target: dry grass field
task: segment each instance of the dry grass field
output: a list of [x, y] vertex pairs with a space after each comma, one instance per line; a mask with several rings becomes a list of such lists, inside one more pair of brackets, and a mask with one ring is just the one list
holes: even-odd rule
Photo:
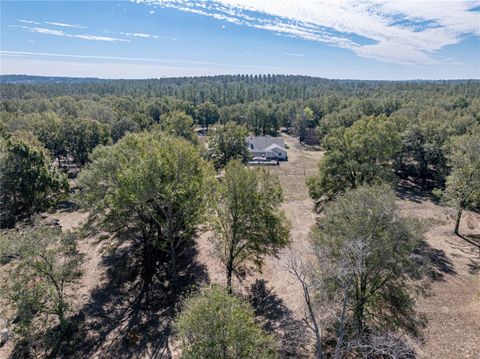
[[[452, 234], [453, 216], [450, 210], [439, 206], [430, 198], [415, 190], [399, 190], [399, 205], [405, 215], [417, 217], [429, 225], [426, 238], [436, 265], [436, 274], [432, 279], [430, 296], [418, 300], [418, 310], [425, 315], [428, 321], [423, 333], [424, 337], [418, 348], [419, 357], [427, 359], [434, 358], [467, 358], [480, 359], [480, 254], [473, 246]], [[85, 255], [84, 267], [85, 273], [82, 283], [75, 289], [79, 295], [75, 306], [83, 311], [79, 317], [89, 323], [88, 332], [83, 334], [92, 338], [95, 345], [77, 354], [77, 358], [138, 357], [168, 357], [176, 353], [176, 343], [171, 339], [166, 341], [158, 337], [171, 335], [166, 329], [168, 317], [159, 309], [159, 319], [139, 318], [139, 324], [155, 326], [144, 331], [130, 332], [120, 310], [112, 310], [112, 306], [128, 307], [128, 289], [117, 293], [113, 288], [116, 298], [105, 293], [109, 273], [108, 262], [104, 259], [108, 252], [108, 245], [99, 243], [95, 238], [88, 238], [81, 241], [80, 249]], [[236, 280], [234, 286], [249, 294], [256, 279], [264, 279], [266, 290], [257, 284], [256, 289], [274, 302], [277, 308], [282, 308], [281, 316], [271, 317], [272, 323], [281, 333], [284, 328], [301, 325], [302, 305], [301, 291], [284, 268], [291, 252], [301, 256], [309, 253], [308, 230], [315, 220], [312, 202], [309, 197], [304, 175], [315, 171], [321, 152], [304, 151], [296, 139], [284, 135], [288, 147], [289, 161], [268, 169], [278, 174], [284, 191], [285, 202], [283, 207], [291, 223], [291, 246], [280, 254], [278, 258], [268, 258], [262, 273], [249, 275], [241, 281]], [[225, 283], [224, 272], [221, 266], [212, 258], [208, 232], [203, 232], [198, 239], [198, 261], [205, 270], [209, 283]], [[57, 219], [64, 230], [77, 229], [86, 218], [86, 213], [76, 212], [56, 212], [48, 217]], [[461, 233], [472, 236], [480, 234], [480, 216], [468, 212], [462, 222]], [[125, 346], [112, 345], [123, 334], [130, 350], [124, 351]], [[93, 301], [98, 301], [95, 314], [85, 310]], [[0, 357], [7, 359], [11, 346], [0, 349]], [[98, 295], [103, 295], [107, 298], [115, 298], [115, 302], [99, 301]], [[303, 348], [297, 348], [295, 353], [301, 358]], [[109, 321], [102, 319], [102, 315], [109, 317]], [[299, 347], [304, 345], [299, 338]]]

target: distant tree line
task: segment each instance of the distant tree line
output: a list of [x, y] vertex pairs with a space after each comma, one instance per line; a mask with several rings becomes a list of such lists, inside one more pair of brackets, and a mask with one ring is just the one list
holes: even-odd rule
[[282, 209], [283, 197], [279, 179], [266, 169], [245, 167], [249, 155], [244, 138], [250, 134], [277, 136], [281, 130], [299, 138], [300, 144], [324, 151], [316, 176], [306, 179], [309, 191], [320, 217], [310, 230], [311, 258], [293, 258], [287, 269], [299, 283], [305, 306], [304, 322], [313, 335], [315, 357], [384, 357], [413, 358], [415, 353], [406, 343], [403, 336], [418, 334], [422, 323], [414, 309], [423, 266], [417, 261], [423, 240], [423, 228], [417, 221], [400, 215], [393, 188], [398, 180], [414, 182], [457, 210], [454, 232], [458, 235], [463, 210], [480, 211], [480, 83], [476, 81], [392, 82], [327, 80], [299, 76], [243, 75], [176, 79], [60, 82], [56, 83], [6, 84], [0, 107], [0, 144], [1, 226], [8, 229], [0, 243], [0, 264], [6, 264], [13, 279], [5, 287], [6, 298], [17, 320], [17, 333], [24, 348], [34, 348], [33, 334], [41, 339], [46, 320], [58, 324], [57, 345], [70, 327], [69, 316], [74, 294], [69, 290], [81, 274], [81, 259], [76, 248], [78, 233], [62, 233], [35, 221], [35, 214], [53, 207], [70, 196], [70, 184], [76, 188], [70, 199], [89, 212], [89, 228], [111, 243], [111, 251], [128, 249], [127, 270], [138, 276], [142, 294], [148, 293], [161, 277], [161, 289], [176, 299], [186, 274], [183, 265], [188, 262], [199, 231], [207, 229], [213, 255], [225, 272], [225, 285], [195, 290], [180, 306], [174, 325], [185, 358], [219, 357], [224, 358], [254, 357], [269, 358], [282, 356], [276, 332], [266, 330], [236, 286], [236, 280], [261, 269], [267, 256], [278, 256], [290, 244], [290, 225]]

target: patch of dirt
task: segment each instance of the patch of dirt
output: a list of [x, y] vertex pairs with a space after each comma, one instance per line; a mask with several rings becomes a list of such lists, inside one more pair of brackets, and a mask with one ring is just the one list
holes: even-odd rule
[[[480, 274], [480, 259], [478, 249], [452, 234], [455, 213], [436, 204], [431, 197], [405, 187], [399, 189], [399, 205], [403, 214], [421, 219], [428, 227], [426, 238], [432, 254], [438, 263], [439, 275], [432, 281], [431, 295], [418, 301], [418, 310], [425, 315], [428, 321], [424, 333], [424, 343], [418, 347], [419, 358], [467, 358], [476, 359], [480, 358]], [[252, 273], [243, 280], [235, 279], [234, 284], [237, 290], [247, 291], [255, 287], [259, 293], [279, 304], [284, 313], [289, 313], [289, 321], [299, 321], [303, 314], [302, 290], [285, 269], [291, 252], [301, 257], [309, 255], [308, 229], [315, 223], [314, 205], [308, 195], [308, 189], [305, 183], [306, 176], [314, 174], [319, 160], [323, 154], [317, 151], [305, 151], [294, 137], [282, 135], [288, 147], [289, 162], [281, 162], [279, 166], [265, 168], [279, 175], [285, 198], [283, 208], [291, 224], [291, 246], [280, 253], [278, 258], [267, 258], [262, 273]], [[102, 357], [102, 350], [109, 346], [122, 326], [121, 317], [114, 313], [122, 310], [126, 296], [112, 287], [110, 294], [98, 289], [106, 287], [108, 281], [105, 250], [94, 237], [79, 241], [79, 250], [84, 256], [83, 268], [85, 272], [81, 282], [74, 290], [78, 293], [75, 308], [95, 305], [95, 299], [101, 303], [104, 295], [105, 306], [99, 308], [106, 311], [103, 315], [95, 308], [95, 314], [85, 318], [89, 329], [88, 335], [99, 347], [88, 352], [93, 357]], [[198, 260], [205, 269], [209, 282], [225, 284], [225, 274], [222, 265], [214, 258], [208, 232], [203, 232], [198, 239]], [[57, 219], [63, 230], [75, 230], [87, 219], [87, 213], [76, 211], [60, 211], [48, 216], [47, 220]], [[465, 213], [460, 230], [463, 235], [473, 237], [480, 234], [480, 216], [472, 213]], [[150, 314], [149, 318], [140, 318], [146, 332], [158, 337], [161, 332], [169, 334], [161, 315], [157, 316], [156, 322]], [[154, 348], [138, 353], [134, 343], [131, 350], [115, 353], [123, 357], [148, 357], [156, 352]], [[150, 340], [144, 333], [131, 332], [127, 340], [132, 342]], [[170, 337], [170, 355], [175, 354], [176, 343]], [[118, 328], [108, 332], [105, 328], [106, 324]], [[0, 351], [0, 357], [7, 357], [4, 347]], [[155, 345], [153, 341], [146, 346]], [[166, 349], [169, 344], [167, 338]]]
[[[433, 221], [426, 235], [427, 241], [431, 247], [444, 254], [452, 269], [451, 273], [443, 275], [441, 279], [432, 282], [431, 296], [419, 299], [418, 308], [419, 312], [424, 313], [427, 319], [427, 326], [424, 331], [425, 343], [419, 349], [419, 358], [467, 358], [476, 359], [480, 358], [480, 273], [473, 270], [480, 262], [480, 254], [478, 249], [452, 233], [454, 226], [454, 214], [452, 210], [440, 207], [430, 202], [417, 203], [404, 200], [401, 204], [402, 209], [411, 215]], [[467, 213], [461, 222], [460, 233], [466, 236], [475, 234], [480, 232], [480, 216], [472, 213]], [[476, 223], [469, 229], [467, 223]]]
[[[438, 269], [438, 276], [432, 282], [430, 296], [418, 300], [418, 311], [424, 314], [428, 321], [423, 333], [425, 342], [418, 348], [419, 358], [467, 358], [476, 359], [480, 358], [480, 284], [480, 259], [478, 249], [453, 234], [454, 214], [452, 210], [436, 204], [432, 197], [415, 189], [402, 188], [398, 203], [403, 214], [421, 219], [428, 227], [425, 236]], [[303, 170], [315, 171], [322, 152], [304, 151], [291, 136], [283, 136], [289, 147], [288, 151], [289, 161], [280, 163], [279, 167], [265, 167], [278, 174], [284, 193], [285, 202], [283, 208], [291, 224], [291, 247], [281, 252], [278, 258], [267, 258], [263, 272], [254, 274], [241, 283], [235, 280], [234, 285], [246, 289], [257, 279], [262, 278], [267, 284], [294, 314], [296, 319], [300, 319], [303, 314], [303, 306], [301, 290], [284, 268], [291, 250], [300, 257], [309, 255], [308, 231], [315, 221], [312, 202], [309, 197]], [[199, 239], [201, 261], [206, 264], [212, 281], [225, 284], [225, 275], [222, 267], [211, 255], [211, 245], [206, 234]], [[462, 220], [460, 232], [467, 236], [474, 236], [480, 234], [480, 216], [467, 212]], [[296, 175], [291, 174], [296, 170]]]

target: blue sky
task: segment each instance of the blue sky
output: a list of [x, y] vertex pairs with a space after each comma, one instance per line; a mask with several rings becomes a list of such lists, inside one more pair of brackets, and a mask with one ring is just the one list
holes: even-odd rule
[[160, 77], [250, 73], [300, 74], [332, 78], [381, 79], [429, 79], [480, 78], [480, 1], [449, 1], [323, 0], [214, 0], [208, 1], [168, 0], [138, 1], [1, 1], [1, 73], [59, 76], [79, 76], [109, 78], [156, 78]]

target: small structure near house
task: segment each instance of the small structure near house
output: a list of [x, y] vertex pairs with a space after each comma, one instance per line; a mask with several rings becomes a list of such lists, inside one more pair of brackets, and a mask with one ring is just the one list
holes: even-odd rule
[[288, 160], [287, 152], [285, 146], [283, 139], [266, 136], [262, 136], [256, 137], [250, 136], [246, 138], [247, 146], [252, 155], [252, 159], [248, 164], [278, 164], [278, 161], [284, 161]]

